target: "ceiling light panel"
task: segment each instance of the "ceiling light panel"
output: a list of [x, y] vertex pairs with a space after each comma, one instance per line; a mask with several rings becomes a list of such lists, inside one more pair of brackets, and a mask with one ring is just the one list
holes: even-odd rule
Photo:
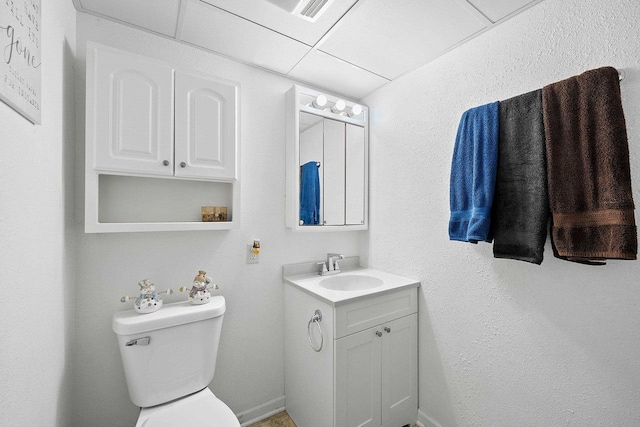
[[341, 20], [319, 47], [323, 51], [389, 79], [393, 79], [428, 62], [465, 39], [484, 29], [488, 25], [466, 8], [454, 0], [366, 0], [355, 7]]
[[329, 91], [340, 94], [348, 98], [356, 99], [360, 99], [372, 91], [388, 82], [388, 80], [369, 72], [366, 70], [359, 68], [319, 51], [311, 51], [289, 74], [289, 76], [298, 80], [311, 83], [316, 86], [324, 87]]
[[198, 0], [190, 0], [185, 13], [183, 29], [180, 40], [205, 48], [242, 61], [285, 74], [310, 50], [309, 46], [255, 24]]
[[313, 23], [293, 13], [301, 6], [305, 5], [311, 0], [253, 0], [201, 0], [205, 2], [248, 20], [311, 46], [315, 45], [351, 7], [358, 0], [329, 0], [321, 13]]
[[535, 3], [537, 0], [466, 0], [493, 22], [496, 22], [526, 6]]
[[81, 6], [88, 11], [109, 17], [130, 24], [134, 25], [162, 34], [172, 37], [175, 36], [180, 7], [180, 0], [138, 0], [134, 1], [128, 0], [80, 0]]

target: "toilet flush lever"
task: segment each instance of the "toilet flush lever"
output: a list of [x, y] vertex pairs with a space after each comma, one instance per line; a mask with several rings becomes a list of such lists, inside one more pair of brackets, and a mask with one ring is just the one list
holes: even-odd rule
[[125, 346], [130, 346], [139, 345], [144, 346], [149, 345], [150, 341], [150, 337], [148, 336], [132, 340], [125, 343]]

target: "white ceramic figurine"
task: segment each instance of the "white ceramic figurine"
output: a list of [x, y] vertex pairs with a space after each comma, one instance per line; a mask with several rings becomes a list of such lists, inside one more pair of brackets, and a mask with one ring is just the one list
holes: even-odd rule
[[[162, 308], [163, 302], [159, 295], [163, 293], [170, 295], [174, 292], [171, 289], [161, 292], [156, 291], [154, 283], [149, 280], [151, 279], [144, 279], [138, 283], [140, 290], [140, 294], [134, 302], [134, 309], [139, 314], [146, 314], [154, 312]], [[125, 296], [121, 298], [121, 302], [127, 302], [133, 297]]]
[[206, 271], [200, 270], [194, 279], [191, 288], [181, 287], [179, 292], [184, 292], [189, 291], [189, 295], [188, 298], [191, 303], [195, 305], [205, 304], [209, 302], [211, 298], [211, 294], [209, 289], [219, 289], [219, 285], [211, 284], [212, 279], [206, 275]]

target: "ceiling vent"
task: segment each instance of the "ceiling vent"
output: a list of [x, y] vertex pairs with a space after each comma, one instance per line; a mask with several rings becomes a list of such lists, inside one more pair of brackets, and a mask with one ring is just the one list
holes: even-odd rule
[[330, 2], [330, 0], [302, 0], [297, 9], [293, 13], [298, 15], [303, 18], [311, 21], [315, 21], [319, 16], [323, 12]]
[[334, 0], [266, 0], [269, 2], [299, 17], [312, 22], [318, 19], [319, 17], [328, 7]]

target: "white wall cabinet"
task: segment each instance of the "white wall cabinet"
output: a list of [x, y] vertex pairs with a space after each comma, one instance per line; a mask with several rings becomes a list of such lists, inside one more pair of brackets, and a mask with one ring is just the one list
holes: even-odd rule
[[236, 108], [237, 86], [213, 80], [208, 77], [204, 78], [190, 73], [175, 71], [175, 177], [223, 180], [236, 180]]
[[[236, 83], [186, 70], [179, 70], [170, 64], [97, 44], [87, 43], [86, 139], [86, 187], [85, 232], [94, 232], [226, 229], [237, 227], [239, 214], [238, 87]], [[210, 192], [204, 190], [200, 199], [189, 200], [190, 206], [176, 206], [187, 202], [176, 198], [173, 206], [170, 200], [163, 201], [145, 200], [145, 186], [150, 186], [147, 177], [209, 182]], [[113, 207], [121, 204], [117, 197], [124, 193], [111, 185], [139, 187], [140, 199], [151, 209], [167, 212], [166, 221], [150, 214], [149, 221], [141, 220], [139, 208], [132, 221], [126, 219], [126, 210], [122, 209], [115, 215]], [[225, 222], [207, 223], [200, 222], [200, 206], [227, 206], [230, 220]], [[131, 177], [127, 180], [105, 179], [113, 175]], [[183, 191], [189, 191], [189, 183], [182, 183]]]
[[87, 88], [87, 145], [94, 153], [91, 164], [95, 170], [118, 172], [129, 172], [161, 176], [173, 175], [174, 143], [173, 145], [174, 123], [173, 116], [174, 98], [173, 67], [142, 57], [95, 46], [87, 51], [87, 78], [92, 82]]
[[[411, 287], [338, 305], [323, 301], [293, 285], [285, 285], [285, 390], [287, 410], [296, 424], [308, 427], [400, 427], [417, 422], [417, 395], [417, 288]], [[309, 345], [307, 322], [316, 309], [320, 309], [323, 316], [321, 323], [324, 342], [322, 350], [316, 353]], [[311, 333], [315, 344], [319, 343], [318, 331], [312, 323]]]

